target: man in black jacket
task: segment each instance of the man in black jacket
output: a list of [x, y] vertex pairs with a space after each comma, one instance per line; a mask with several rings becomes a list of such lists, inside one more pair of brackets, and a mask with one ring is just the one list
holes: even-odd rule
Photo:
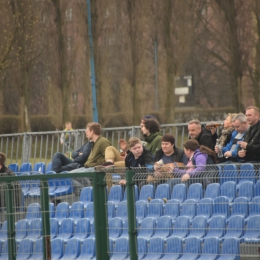
[[244, 141], [239, 141], [238, 143], [240, 146], [240, 150], [238, 151], [238, 155], [243, 161], [244, 162], [260, 162], [260, 127], [259, 114], [259, 110], [256, 106], [251, 106], [246, 109], [246, 113], [247, 121], [248, 122], [250, 126], [246, 133], [245, 132]]
[[214, 152], [214, 148], [215, 144], [214, 144], [211, 131], [203, 128], [199, 120], [191, 120], [188, 124], [188, 130], [190, 138], [196, 139], [198, 141], [199, 145], [203, 145], [213, 150]]

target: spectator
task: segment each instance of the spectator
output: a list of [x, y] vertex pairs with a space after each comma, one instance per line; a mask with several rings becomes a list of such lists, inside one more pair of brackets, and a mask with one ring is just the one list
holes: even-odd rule
[[203, 128], [199, 120], [191, 120], [188, 124], [188, 130], [190, 138], [195, 139], [196, 139], [199, 144], [207, 147], [214, 151], [214, 147], [215, 145], [213, 142], [211, 131]]
[[150, 150], [151, 154], [154, 156], [157, 150], [158, 151], [161, 147], [161, 142], [162, 136], [160, 132], [160, 127], [158, 121], [155, 119], [144, 119], [143, 122], [141, 129], [142, 132], [145, 137], [145, 141], [147, 144], [147, 149]]
[[101, 165], [105, 160], [105, 149], [112, 144], [105, 138], [101, 136], [101, 125], [97, 123], [93, 122], [87, 124], [86, 129], [86, 135], [89, 141], [91, 141], [94, 143], [89, 156], [87, 160], [84, 165], [85, 168], [93, 167], [99, 165]]
[[244, 163], [245, 162], [260, 162], [260, 127], [259, 114], [259, 110], [256, 106], [251, 106], [246, 109], [246, 113], [247, 121], [248, 122], [250, 126], [247, 132], [245, 133], [243, 141], [239, 141], [238, 143], [240, 146], [238, 153], [238, 155]]
[[[222, 163], [230, 163], [239, 162], [240, 160], [238, 156], [237, 155], [239, 146], [237, 142], [241, 140], [243, 140], [245, 134], [249, 127], [246, 116], [242, 113], [240, 113], [235, 115], [232, 119], [232, 124], [235, 130], [235, 131], [232, 132], [231, 139], [228, 144], [225, 145], [222, 149], [223, 157], [217, 159], [221, 159], [217, 162]], [[215, 146], [215, 152], [219, 154], [219, 150], [218, 146]]]
[[141, 119], [140, 128], [141, 126], [141, 130], [142, 132], [142, 128], [144, 124], [144, 120], [149, 119], [154, 119], [158, 121], [159, 120], [155, 119], [157, 118], [151, 115], [147, 115], [145, 116]]
[[[74, 140], [75, 139], [73, 134], [70, 133], [62, 133], [60, 138], [60, 142], [62, 146], [64, 144], [68, 146], [73, 146]], [[73, 131], [74, 129], [73, 130], [71, 122], [67, 121], [65, 124], [65, 128], [64, 130], [65, 132], [68, 131]]]

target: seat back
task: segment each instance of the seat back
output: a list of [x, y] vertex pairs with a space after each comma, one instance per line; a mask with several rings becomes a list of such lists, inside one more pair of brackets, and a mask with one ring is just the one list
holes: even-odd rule
[[147, 203], [148, 205], [147, 201], [143, 200], [140, 200], [136, 202], [136, 217], [139, 224], [140, 224], [140, 223], [147, 215]]
[[124, 259], [128, 257], [129, 255], [129, 242], [128, 238], [124, 238], [126, 237], [122, 238], [117, 238], [115, 241], [115, 246], [112, 255], [111, 259]]
[[27, 236], [28, 229], [29, 227], [29, 223], [27, 219], [23, 219], [19, 220], [16, 224], [15, 229], [15, 238], [18, 242], [19, 241], [23, 239]]
[[217, 215], [221, 215], [226, 217], [227, 219], [230, 215], [230, 213], [229, 202], [227, 198], [228, 197], [223, 196], [219, 196], [221, 197], [217, 197], [214, 201], [213, 210], [213, 216]]
[[154, 237], [160, 237], [165, 238], [169, 237], [172, 233], [172, 221], [171, 217], [167, 216], [160, 216], [157, 221], [157, 225], [155, 231]]
[[169, 184], [161, 184], [157, 186], [155, 193], [155, 199], [161, 199], [163, 200], [164, 198], [168, 200], [169, 198], [170, 200], [170, 189]]
[[252, 181], [245, 181], [241, 183], [238, 194], [238, 197], [244, 197], [248, 198], [249, 201], [251, 201], [254, 196], [254, 185]]
[[142, 186], [140, 193], [139, 200], [149, 201], [148, 200], [148, 198], [154, 199], [154, 186], [150, 184], [149, 184]]
[[64, 257], [66, 259], [73, 259], [77, 258], [80, 254], [81, 246], [81, 241], [78, 239], [76, 238], [72, 238], [68, 240], [65, 250], [63, 258]]
[[157, 219], [161, 216], [162, 216], [163, 212], [163, 201], [160, 199], [153, 199], [149, 204], [147, 215], [147, 217], [153, 217]]
[[54, 203], [49, 203], [49, 214], [50, 218], [54, 218], [55, 214], [55, 210]]
[[64, 248], [64, 241], [61, 239], [60, 238], [56, 238], [56, 239], [51, 240], [51, 259], [58, 259], [62, 257], [63, 256]]
[[115, 202], [111, 201], [108, 201], [107, 204], [107, 210], [108, 222], [111, 218], [115, 217], [115, 211], [116, 213], [115, 206], [116, 206]]
[[255, 197], [256, 197], [260, 196], [260, 180], [258, 180], [255, 185]]
[[141, 259], [142, 259], [146, 256], [147, 252], [147, 240], [145, 238], [141, 237], [137, 237], [137, 241], [138, 253], [138, 260]]
[[55, 218], [59, 219], [60, 222], [61, 220], [69, 217], [69, 204], [66, 202], [62, 202], [58, 204], [56, 208], [55, 214]]
[[37, 172], [41, 172], [41, 173], [45, 174], [46, 170], [46, 167], [44, 162], [39, 162], [35, 164], [34, 165], [33, 171]]
[[79, 201], [80, 201], [84, 203], [84, 207], [86, 208], [87, 204], [91, 202], [93, 202], [93, 188], [91, 187], [84, 187], [81, 191]]
[[202, 184], [200, 183], [195, 183], [191, 184], [188, 190], [187, 197], [187, 199], [195, 199], [198, 203], [202, 198], [203, 191], [202, 187]]
[[35, 243], [34, 248], [33, 246], [33, 251], [31, 259], [39, 259], [43, 258], [43, 240], [44, 239], [40, 238], [36, 240]]
[[80, 253], [79, 259], [91, 259], [96, 256], [96, 249], [95, 242], [95, 238], [88, 238], [84, 240], [82, 246], [81, 255]]
[[213, 201], [216, 197], [220, 196], [220, 184], [218, 183], [212, 183], [208, 185], [207, 184], [206, 190], [204, 196], [204, 198], [211, 198]]
[[68, 219], [63, 219], [61, 222], [61, 223], [58, 236], [57, 237], [65, 240], [69, 239], [73, 236], [74, 232], [74, 220], [70, 218], [66, 218]]
[[217, 238], [223, 237], [224, 233], [225, 233], [226, 223], [225, 217], [221, 216], [213, 216], [210, 221], [209, 226], [208, 233], [206, 237], [219, 237]]
[[236, 183], [232, 181], [226, 181], [228, 182], [224, 182], [221, 186], [220, 191], [221, 189], [221, 196], [223, 196], [227, 197], [229, 202], [231, 202], [235, 199], [236, 195]]
[[0, 259], [4, 259], [5, 260], [9, 259], [8, 256], [8, 240], [4, 241], [2, 248], [1, 257]]
[[52, 240], [54, 238], [58, 235], [59, 231], [59, 223], [57, 219], [55, 218], [50, 218], [50, 236]]
[[189, 237], [191, 238], [187, 238], [185, 242], [185, 248], [183, 254], [183, 256], [188, 255], [190, 259], [192, 254], [193, 258], [191, 259], [196, 259], [201, 253], [201, 242], [199, 238], [195, 237]]
[[184, 201], [182, 205], [182, 210], [180, 214], [182, 216], [187, 216], [191, 219], [190, 220], [194, 218], [195, 214], [196, 216], [197, 205], [196, 201], [192, 199], [188, 199]]
[[23, 173], [27, 172], [31, 172], [32, 171], [32, 167], [31, 163], [27, 162], [23, 163], [22, 163], [20, 167], [19, 172], [23, 172]]
[[91, 203], [88, 203], [86, 208], [85, 217], [89, 219], [92, 224], [94, 220], [94, 213], [93, 202], [89, 202]]
[[164, 253], [164, 239], [159, 237], [155, 237], [150, 239], [150, 246], [149, 246], [147, 255], [149, 259], [160, 259]]
[[42, 235], [42, 220], [40, 219], [35, 219], [31, 221], [28, 232], [27, 238], [29, 238], [33, 240], [35, 240], [41, 237]]
[[169, 259], [171, 259], [172, 256], [172, 259], [178, 259], [181, 255], [183, 251], [182, 240], [180, 237], [171, 237], [167, 239], [167, 243], [165, 252], [165, 256], [170, 255], [166, 258]]
[[239, 215], [235, 215], [237, 216], [231, 216], [229, 219], [228, 225], [226, 230], [226, 234], [224, 238], [231, 237], [235, 237], [239, 238], [244, 235], [244, 231], [245, 225], [244, 217]]
[[255, 172], [254, 165], [250, 163], [245, 163], [240, 166], [240, 174], [239, 183], [241, 183], [245, 181], [249, 181], [253, 182], [254, 185], [256, 182], [256, 174]]
[[122, 233], [123, 223], [121, 218], [116, 217], [109, 220], [109, 238], [113, 238], [114, 239], [119, 237]]
[[175, 236], [183, 238], [187, 236], [189, 232], [190, 223], [190, 219], [186, 216], [179, 216], [178, 218], [177, 216], [175, 223], [173, 231], [172, 236]]
[[[222, 244], [222, 248], [221, 255], [226, 256], [224, 255], [228, 255], [230, 257], [237, 257], [237, 259], [240, 259], [240, 252], [239, 243], [239, 239], [235, 238], [226, 238]], [[231, 258], [234, 259], [236, 258]]]
[[185, 184], [177, 184], [173, 187], [171, 195], [171, 199], [175, 199], [180, 201], [181, 204], [185, 199], [186, 201], [187, 193], [187, 189]]
[[72, 218], [75, 220], [73, 221], [80, 219], [84, 217], [84, 206], [83, 202], [77, 201], [78, 202], [74, 202], [71, 207], [70, 212], [70, 218]]
[[125, 201], [123, 201], [118, 204], [116, 216], [121, 218], [123, 221], [124, 223], [125, 219], [129, 218], [128, 217], [127, 206], [127, 202]]
[[207, 218], [204, 216], [197, 216], [193, 219], [192, 223], [192, 227], [190, 231], [190, 236], [192, 236], [200, 238], [204, 237], [206, 233], [207, 227]]
[[27, 209], [26, 218], [28, 220], [37, 219], [35, 218], [40, 218], [40, 210], [41, 212], [40, 204], [38, 203], [33, 203], [29, 205]]
[[248, 199], [244, 197], [239, 197], [235, 199], [232, 205], [232, 212], [231, 216], [240, 215], [244, 216], [245, 217], [249, 216], [248, 215], [249, 207]]
[[8, 166], [8, 167], [11, 171], [15, 173], [19, 171], [18, 170], [19, 168], [17, 163], [13, 163]]
[[74, 238], [77, 238], [82, 240], [87, 238], [90, 234], [91, 230], [91, 227], [89, 219], [85, 218], [81, 218], [83, 219], [78, 220], [75, 231], [74, 236]]
[[112, 201], [116, 203], [117, 205], [121, 200], [122, 202], [123, 197], [123, 193], [122, 186], [120, 185], [114, 185], [116, 186], [112, 186], [109, 193], [108, 200], [108, 201]]
[[205, 238], [204, 242], [204, 246], [202, 251], [202, 255], [206, 255], [215, 256], [216, 259], [220, 252], [220, 239], [215, 237], [208, 237], [210, 238]]
[[151, 217], [144, 218], [141, 222], [139, 230], [138, 237], [143, 237], [147, 239], [150, 239], [154, 234], [156, 225], [156, 221], [155, 219]]
[[234, 181], [237, 185], [238, 181], [238, 176], [237, 169], [236, 165], [232, 164], [227, 164], [229, 165], [225, 165], [221, 173], [220, 174], [220, 182], [221, 186], [224, 182], [230, 181]]
[[180, 204], [179, 200], [173, 199], [169, 200], [168, 200], [165, 205], [164, 210], [164, 215], [166, 216], [170, 216], [172, 219], [172, 221], [176, 221], [175, 220], [180, 214]]
[[205, 216], [206, 218], [210, 218], [212, 214], [213, 210], [213, 200], [210, 198], [204, 198], [203, 200], [202, 198], [198, 204], [197, 211], [197, 216]]
[[260, 215], [260, 196], [256, 196], [258, 197], [254, 197], [249, 205], [249, 216], [258, 215]]
[[17, 259], [26, 259], [30, 258], [31, 254], [32, 256], [33, 248], [33, 241], [30, 239], [26, 239], [28, 238], [21, 240], [17, 253]]
[[0, 234], [0, 241], [4, 241], [7, 240], [7, 221], [4, 221], [1, 227]]
[[[135, 197], [134, 195], [134, 200], [137, 201], [139, 197], [138, 190], [138, 189], [137, 185], [134, 185], [134, 193]], [[126, 187], [124, 192], [124, 196], [123, 201], [127, 201], [127, 187]]]
[[245, 237], [249, 237], [253, 235], [253, 237], [258, 238], [260, 237], [260, 215], [256, 215], [252, 216], [249, 216], [247, 224], [247, 229], [245, 231]]

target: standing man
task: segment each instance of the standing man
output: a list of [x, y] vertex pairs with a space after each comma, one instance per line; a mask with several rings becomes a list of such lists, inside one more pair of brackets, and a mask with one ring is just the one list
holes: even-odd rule
[[260, 162], [260, 127], [259, 114], [259, 110], [256, 106], [251, 106], [246, 109], [246, 114], [247, 122], [248, 122], [250, 126], [244, 137], [244, 141], [239, 141], [238, 144], [240, 145], [240, 149], [238, 152], [238, 156], [245, 162]]
[[[74, 141], [74, 135], [70, 133], [66, 133], [62, 133], [60, 139], [60, 141], [61, 145], [66, 144], [64, 145], [72, 146], [72, 144]], [[65, 128], [64, 130], [65, 132], [68, 131], [73, 131], [74, 129], [73, 130], [71, 122], [67, 121], [65, 124]]]
[[87, 160], [84, 165], [85, 168], [93, 167], [98, 165], [102, 165], [105, 161], [105, 151], [108, 146], [111, 146], [110, 142], [105, 138], [101, 136], [101, 125], [97, 123], [93, 122], [87, 124], [85, 133], [88, 140], [93, 142], [94, 143], [89, 156]]
[[191, 120], [188, 124], [188, 130], [190, 138], [197, 140], [197, 141], [199, 144], [207, 147], [214, 151], [214, 148], [215, 144], [214, 144], [211, 131], [206, 129], [203, 129], [201, 124], [199, 120]]

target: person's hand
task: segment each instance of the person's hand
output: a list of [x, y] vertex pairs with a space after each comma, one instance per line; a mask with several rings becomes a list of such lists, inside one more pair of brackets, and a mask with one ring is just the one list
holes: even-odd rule
[[119, 183], [119, 185], [126, 185], [126, 180], [120, 180]]
[[162, 166], [156, 163], [154, 165], [154, 169], [155, 171], [159, 171], [160, 170]]
[[232, 157], [232, 152], [230, 151], [228, 151], [224, 153], [224, 157], [228, 158], [231, 157]]
[[190, 179], [190, 175], [188, 174], [184, 174], [181, 179], [182, 182], [184, 182]]
[[216, 145], [214, 149], [215, 151], [215, 153], [219, 153], [219, 149], [217, 145]]
[[119, 142], [120, 149], [123, 149], [121, 150], [126, 151], [127, 149], [127, 144], [126, 140], [122, 139], [120, 139]]
[[238, 157], [245, 157], [246, 155], [246, 150], [242, 149], [243, 150], [238, 151]]
[[239, 144], [241, 148], [246, 149], [247, 147], [247, 142], [241, 141], [236, 142]]
[[163, 176], [161, 173], [162, 172], [156, 171], [154, 171], [154, 177], [159, 178]]
[[83, 154], [82, 152], [79, 152], [79, 156]]

